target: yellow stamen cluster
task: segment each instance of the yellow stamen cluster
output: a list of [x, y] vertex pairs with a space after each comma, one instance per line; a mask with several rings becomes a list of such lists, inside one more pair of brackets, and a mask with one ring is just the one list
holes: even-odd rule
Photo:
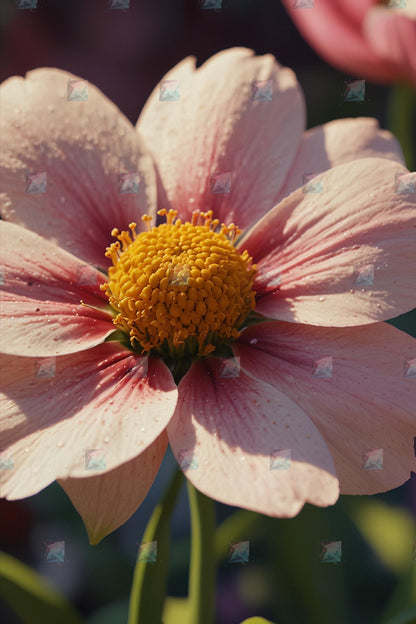
[[157, 351], [161, 355], [177, 357], [207, 355], [221, 345], [239, 337], [238, 329], [255, 305], [255, 293], [253, 289], [254, 267], [247, 251], [240, 254], [233, 245], [235, 239], [240, 232], [234, 224], [224, 225], [216, 232], [220, 222], [212, 219], [212, 210], [205, 213], [195, 211], [190, 222], [183, 223], [175, 217], [178, 212], [162, 210], [158, 214], [166, 217], [166, 223], [151, 228], [151, 218], [146, 214], [143, 218], [148, 230], [136, 235], [136, 223], [129, 224], [130, 232], [113, 230], [112, 235], [119, 239], [107, 249], [106, 256], [111, 258], [113, 265], [109, 270], [109, 282], [102, 286], [117, 314], [113, 320], [114, 324], [129, 335], [132, 346], [141, 352]]

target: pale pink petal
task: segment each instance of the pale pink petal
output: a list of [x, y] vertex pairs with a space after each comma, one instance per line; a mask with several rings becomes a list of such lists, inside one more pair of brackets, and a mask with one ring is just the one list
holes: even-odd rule
[[[53, 356], [87, 349], [100, 343], [115, 330], [109, 310], [107, 298], [99, 288], [106, 278], [101, 272], [43, 238], [12, 223], [0, 221], [1, 242], [0, 257], [1, 287], [1, 352], [11, 354], [33, 356]], [[80, 305], [81, 299], [88, 305]]]
[[394, 160], [404, 164], [403, 154], [399, 142], [390, 132], [380, 129], [376, 119], [365, 117], [360, 118], [340, 119], [313, 128], [304, 133], [294, 162], [284, 185], [276, 199], [276, 203], [295, 190], [303, 186], [310, 175], [321, 173], [340, 164], [363, 158], [376, 157]]
[[173, 413], [177, 398], [177, 389], [169, 370], [160, 359], [140, 357], [114, 343], [107, 343], [83, 352], [46, 360], [23, 357], [3, 356], [2, 433], [1, 445], [13, 458], [13, 469], [1, 471], [2, 496], [12, 499], [23, 498], [34, 494], [58, 478], [92, 476], [92, 467], [100, 460], [102, 472], [108, 472], [139, 455], [163, 432]]
[[257, 267], [255, 282], [258, 300], [256, 306], [258, 312], [276, 319], [316, 325], [335, 326], [359, 325], [390, 318], [412, 309], [415, 304], [416, 279], [416, 193], [412, 190], [416, 182], [416, 174], [411, 174], [396, 162], [372, 158], [352, 162], [333, 168], [314, 179], [311, 183], [321, 185], [319, 192], [305, 192], [305, 188], [299, 189], [286, 198], [258, 222], [239, 245], [240, 249], [247, 249]]
[[342, 493], [351, 494], [370, 494], [387, 490], [399, 486], [410, 477], [410, 470], [416, 470], [414, 443], [416, 432], [415, 404], [416, 400], [416, 340], [388, 324], [382, 323], [345, 329], [314, 327], [281, 322], [270, 322], [253, 326], [244, 331], [234, 351], [240, 358], [241, 368], [257, 378], [274, 386], [298, 404], [310, 417], [326, 441], [334, 459]]
[[[141, 214], [154, 211], [156, 199], [155, 176], [153, 162], [131, 124], [116, 107], [92, 84], [79, 85], [80, 79], [65, 71], [47, 68], [30, 71], [25, 79], [14, 76], [3, 83], [0, 90], [2, 146], [1, 163], [3, 218], [24, 226], [55, 242], [85, 260], [98, 266], [107, 266], [109, 262], [104, 256], [106, 246], [112, 241], [110, 232], [114, 227], [126, 229], [130, 221], [136, 221], [140, 230], [143, 226]], [[134, 189], [133, 178], [124, 178], [129, 174], [137, 177], [138, 188]], [[75, 101], [67, 98], [86, 97], [86, 101]], [[31, 176], [42, 174], [47, 177], [36, 179]], [[129, 188], [138, 192], [125, 192]]]
[[[160, 198], [160, 206], [177, 209], [182, 219], [189, 219], [194, 209], [214, 210], [214, 217], [222, 221], [237, 223], [239, 227], [246, 228], [272, 207], [272, 200], [282, 185], [295, 155], [305, 123], [305, 117], [303, 97], [293, 72], [280, 66], [271, 55], [256, 58], [250, 50], [236, 48], [225, 51], [214, 56], [196, 71], [194, 61], [188, 58], [168, 73], [151, 95], [138, 121], [137, 127], [152, 149], [166, 194]], [[170, 93], [174, 93], [175, 85], [180, 98], [176, 101], [164, 101], [166, 85], [170, 86]]]
[[374, 0], [365, 0], [360, 8], [357, 0], [351, 8], [349, 1], [341, 0], [315, 0], [313, 8], [309, 9], [295, 9], [293, 0], [282, 0], [286, 8], [302, 35], [325, 60], [344, 72], [351, 73], [361, 78], [366, 78], [376, 81], [387, 81], [396, 77], [397, 69], [394, 64], [379, 57], [373, 50], [362, 33], [362, 19], [365, 12], [374, 4]]
[[58, 480], [61, 485], [82, 517], [88, 533], [91, 544], [96, 544], [127, 521], [142, 503], [150, 488], [155, 478], [167, 447], [167, 435], [163, 432], [153, 443], [138, 456], [109, 472], [86, 478], [73, 478]]
[[221, 377], [221, 360], [211, 358], [195, 364], [180, 383], [177, 409], [168, 427], [169, 441], [180, 466], [197, 489], [221, 502], [250, 509], [272, 516], [290, 517], [297, 514], [305, 502], [327, 507], [338, 499], [338, 485], [331, 456], [320, 434], [306, 414], [285, 395], [268, 384], [251, 378], [241, 371], [238, 378]]
[[407, 78], [416, 86], [416, 9], [413, 16], [406, 15], [406, 11], [394, 11], [387, 9], [376, 7], [368, 12], [363, 23], [363, 31], [372, 48], [384, 61], [397, 64], [398, 77]]

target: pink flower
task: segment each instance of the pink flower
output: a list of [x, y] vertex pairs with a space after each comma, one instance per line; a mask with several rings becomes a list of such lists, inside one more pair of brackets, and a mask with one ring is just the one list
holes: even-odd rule
[[283, 0], [288, 11], [302, 34], [315, 49], [330, 63], [341, 70], [375, 82], [406, 81], [416, 85], [416, 0], [386, 0], [382, 2], [374, 0]]
[[[217, 500], [275, 516], [294, 516], [306, 501], [321, 506], [333, 504], [341, 493], [382, 492], [405, 482], [416, 465], [413, 451], [416, 341], [383, 321], [413, 308], [416, 270], [414, 177], [404, 168], [398, 142], [372, 119], [338, 120], [305, 132], [304, 99], [292, 71], [279, 66], [272, 56], [256, 57], [246, 49], [222, 51], [197, 70], [191, 57], [176, 66], [153, 92], [134, 129], [115, 106], [94, 87], [61, 70], [41, 69], [6, 81], [2, 86], [3, 186], [2, 259], [3, 323], [2, 496], [13, 499], [31, 496], [57, 479], [82, 515], [93, 543], [119, 526], [137, 509], [151, 486], [169, 442], [178, 463], [198, 489]], [[158, 209], [168, 222], [149, 231]], [[242, 237], [233, 225], [220, 231], [211, 218], [240, 226]], [[68, 95], [68, 84], [77, 89], [77, 100]], [[120, 242], [109, 247], [111, 230]]]

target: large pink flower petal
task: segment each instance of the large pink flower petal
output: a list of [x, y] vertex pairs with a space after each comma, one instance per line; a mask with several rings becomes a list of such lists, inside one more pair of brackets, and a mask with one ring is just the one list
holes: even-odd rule
[[[115, 330], [109, 310], [107, 298], [98, 287], [105, 281], [105, 275], [74, 256], [34, 233], [9, 222], [0, 221], [1, 238], [0, 265], [2, 282], [1, 331], [1, 351], [5, 353], [38, 357], [59, 355], [87, 349], [100, 343]], [[92, 308], [79, 304], [82, 300]]]
[[416, 87], [416, 11], [414, 8], [414, 16], [406, 15], [406, 11], [397, 10], [397, 11], [376, 7], [367, 13], [363, 23], [363, 31], [372, 48], [381, 58], [387, 62], [392, 62], [396, 64], [398, 69], [398, 75], [404, 78], [408, 77]]
[[73, 478], [58, 480], [61, 485], [82, 517], [88, 533], [91, 544], [96, 544], [127, 521], [142, 503], [150, 488], [155, 478], [167, 447], [167, 438], [166, 433], [162, 433], [155, 441], [138, 456], [109, 472], [88, 478]]
[[305, 184], [306, 175], [321, 173], [340, 164], [356, 160], [360, 158], [376, 157], [394, 160], [404, 164], [402, 149], [398, 141], [390, 132], [380, 129], [376, 119], [366, 117], [335, 120], [311, 129], [304, 133], [294, 162], [284, 185], [279, 194], [278, 201]]
[[25, 357], [3, 356], [2, 435], [1, 443], [13, 459], [14, 468], [1, 471], [2, 496], [12, 499], [24, 498], [37, 492], [58, 478], [91, 476], [91, 466], [101, 454], [104, 462], [102, 472], [109, 472], [143, 452], [164, 430], [174, 411], [177, 398], [177, 389], [169, 370], [160, 359], [139, 357], [115, 343], [107, 343], [83, 352], [46, 360], [39, 360]]
[[[189, 219], [194, 209], [213, 209], [215, 218], [228, 223], [235, 222], [242, 228], [248, 227], [273, 206], [272, 201], [282, 185], [295, 155], [305, 123], [303, 96], [292, 71], [281, 67], [272, 56], [255, 57], [249, 49], [231, 49], [214, 56], [201, 67], [195, 71], [195, 61], [188, 58], [168, 73], [151, 95], [138, 121], [137, 128], [147, 140], [155, 157], [166, 197], [160, 199], [160, 205], [177, 209], [182, 219]], [[180, 95], [179, 101], [164, 101], [164, 94], [169, 85], [173, 93], [175, 85]]]
[[313, 180], [312, 185], [321, 184], [320, 192], [305, 192], [305, 187], [296, 191], [287, 197], [256, 224], [239, 245], [241, 249], [247, 249], [257, 265], [255, 288], [258, 294], [257, 311], [275, 319], [318, 325], [335, 326], [358, 325], [388, 319], [412, 309], [415, 304], [416, 278], [416, 193], [411, 191], [416, 177], [396, 162], [372, 158], [350, 162], [327, 171]]
[[364, 0], [359, 7], [359, 1], [355, 0], [352, 6], [348, 0], [316, 0], [312, 9], [300, 9], [294, 8], [293, 0], [282, 0], [287, 10], [302, 34], [313, 47], [330, 63], [345, 72], [351, 73], [359, 77], [384, 82], [397, 78], [397, 68], [394, 63], [387, 61], [376, 54], [362, 33], [362, 20], [366, 11], [374, 4], [376, 0]]
[[[140, 219], [143, 213], [154, 211], [156, 199], [155, 176], [153, 162], [131, 124], [116, 107], [93, 84], [88, 84], [86, 92], [75, 83], [81, 79], [67, 72], [54, 69], [38, 69], [28, 73], [26, 79], [14, 76], [3, 83], [0, 90], [2, 147], [1, 163], [3, 218], [24, 226], [52, 240], [81, 258], [98, 266], [108, 266], [108, 260], [104, 255], [106, 246], [112, 241], [110, 233], [114, 227], [126, 229], [130, 221], [136, 221], [140, 230], [144, 225]], [[128, 181], [121, 176], [137, 174], [138, 192], [120, 192], [129, 188]], [[78, 87], [78, 98], [87, 95], [86, 101], [73, 101], [66, 99], [76, 96]], [[31, 178], [37, 174], [46, 174], [46, 178]]]
[[[320, 434], [306, 414], [285, 395], [268, 384], [251, 378], [242, 372], [238, 378], [221, 377], [221, 360], [209, 359], [195, 364], [180, 383], [177, 409], [168, 427], [169, 442], [178, 461], [188, 478], [200, 491], [224, 503], [240, 506], [272, 516], [290, 517], [296, 515], [306, 501], [322, 507], [332, 504], [338, 499], [338, 485], [331, 456]], [[279, 455], [289, 450], [289, 469], [276, 469]]]
[[369, 494], [388, 490], [400, 485], [409, 478], [411, 470], [416, 470], [414, 443], [416, 432], [415, 404], [416, 400], [416, 340], [385, 323], [344, 329], [303, 326], [281, 322], [270, 322], [253, 326], [244, 331], [235, 347], [242, 369], [251, 375], [274, 386], [294, 401], [307, 413], [327, 442], [334, 460], [342, 494]]

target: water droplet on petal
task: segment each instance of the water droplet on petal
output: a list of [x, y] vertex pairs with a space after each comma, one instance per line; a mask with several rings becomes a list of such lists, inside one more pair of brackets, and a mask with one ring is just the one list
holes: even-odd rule
[[58, 448], [62, 448], [64, 446], [64, 442], [62, 441], [58, 441], [56, 445]]

